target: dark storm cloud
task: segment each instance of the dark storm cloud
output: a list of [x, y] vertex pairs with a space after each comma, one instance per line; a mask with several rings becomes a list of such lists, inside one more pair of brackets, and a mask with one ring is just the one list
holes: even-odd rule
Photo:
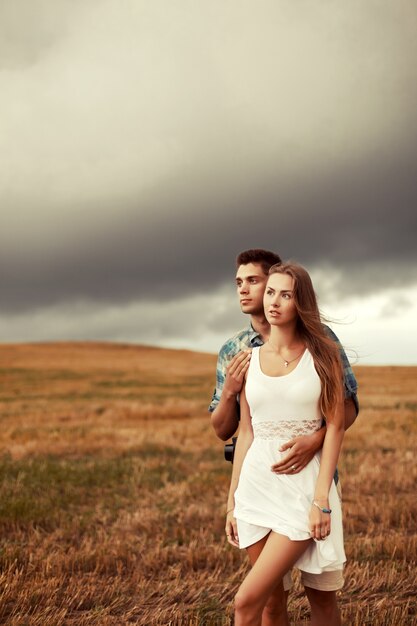
[[233, 279], [235, 254], [246, 247], [268, 247], [332, 276], [333, 294], [369, 293], [415, 282], [416, 184], [417, 128], [415, 5], [405, 0], [364, 3], [356, 0], [347, 7], [326, 2], [299, 5], [286, 0], [280, 2], [237, 0], [206, 3], [111, 0], [9, 0], [0, 5], [0, 49], [3, 71], [0, 76], [0, 119], [3, 150], [0, 154], [0, 312], [27, 312], [67, 306], [69, 317], [77, 306], [126, 305], [133, 302], [166, 301], [212, 292]]
[[234, 256], [243, 248], [260, 246], [276, 250], [285, 258], [294, 258], [312, 268], [330, 269], [340, 277], [334, 286], [338, 294], [368, 293], [416, 281], [415, 268], [416, 255], [415, 236], [417, 230], [415, 158], [409, 153], [379, 162], [332, 173], [331, 177], [300, 179], [298, 187], [276, 184], [270, 175], [248, 185], [242, 184], [239, 193], [213, 190], [207, 182], [196, 191], [174, 183], [163, 192], [149, 194], [147, 200], [130, 201], [128, 208], [120, 207], [110, 217], [103, 209], [103, 217], [90, 221], [87, 210], [74, 231], [65, 226], [61, 231], [58, 217], [43, 226], [50, 229], [47, 239], [43, 239], [41, 226], [36, 245], [15, 246], [16, 242], [5, 242], [1, 254], [6, 256], [0, 266], [2, 290], [2, 310], [14, 311], [76, 300], [122, 303], [137, 300], [170, 300], [215, 289], [225, 282], [233, 280]]

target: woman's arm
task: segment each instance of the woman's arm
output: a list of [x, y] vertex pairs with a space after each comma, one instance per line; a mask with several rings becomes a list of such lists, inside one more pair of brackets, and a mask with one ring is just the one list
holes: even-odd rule
[[253, 432], [249, 408], [246, 398], [245, 391], [245, 387], [243, 386], [240, 397], [240, 403], [241, 411], [239, 432], [234, 457], [232, 473], [226, 509], [226, 522], [225, 529], [227, 538], [230, 544], [237, 547], [239, 546], [236, 521], [233, 514], [234, 510], [234, 494], [237, 488], [243, 462], [247, 452], [253, 440]]
[[333, 479], [341, 447], [345, 430], [344, 425], [344, 401], [340, 400], [336, 407], [333, 418], [327, 422], [326, 432], [323, 444], [319, 474], [316, 484], [313, 502], [310, 514], [310, 528], [313, 539], [323, 539], [330, 533], [331, 525], [331, 514], [324, 511], [329, 510], [329, 492]]

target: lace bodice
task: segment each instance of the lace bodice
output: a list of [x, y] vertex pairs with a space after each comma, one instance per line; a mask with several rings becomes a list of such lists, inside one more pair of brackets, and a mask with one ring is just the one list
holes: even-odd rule
[[254, 423], [252, 425], [255, 438], [267, 439], [284, 438], [290, 439], [297, 436], [304, 435], [308, 435], [320, 429], [321, 425], [321, 419], [312, 419], [310, 420], [294, 420], [272, 421], [265, 421]]

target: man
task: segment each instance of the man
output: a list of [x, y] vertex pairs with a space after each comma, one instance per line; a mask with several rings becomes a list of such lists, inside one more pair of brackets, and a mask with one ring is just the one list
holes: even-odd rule
[[[237, 258], [236, 286], [242, 312], [250, 316], [250, 327], [236, 334], [224, 344], [219, 353], [217, 365], [216, 386], [209, 409], [212, 414], [211, 421], [217, 436], [224, 441], [233, 436], [239, 425], [239, 407], [238, 398], [250, 360], [252, 347], [263, 345], [269, 337], [270, 329], [264, 314], [263, 299], [269, 268], [276, 263], [281, 263], [280, 257], [272, 252], [260, 249], [254, 249], [241, 252]], [[320, 574], [310, 574], [302, 572], [302, 580], [311, 606], [312, 626], [320, 626], [324, 624], [340, 624], [340, 616], [336, 601], [336, 591], [343, 586], [343, 577], [341, 572], [324, 572]], [[322, 446], [325, 430], [325, 426], [314, 434], [295, 437], [279, 449], [288, 453], [281, 462], [274, 466], [274, 471], [285, 474], [295, 474], [302, 470]], [[357, 384], [351, 368], [343, 349], [334, 333], [326, 327], [328, 334], [339, 344], [344, 372], [345, 398], [345, 431], [354, 422], [358, 413]], [[288, 619], [286, 607], [288, 591], [291, 584], [288, 574], [284, 582], [285, 595], [278, 591], [268, 603], [263, 613], [262, 626], [288, 626]]]

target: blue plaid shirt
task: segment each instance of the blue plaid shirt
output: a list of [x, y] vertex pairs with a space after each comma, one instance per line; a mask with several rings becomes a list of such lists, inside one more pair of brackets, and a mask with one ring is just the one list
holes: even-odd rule
[[[225, 380], [226, 372], [226, 368], [231, 359], [239, 352], [246, 349], [264, 345], [261, 337], [251, 326], [239, 332], [227, 341], [222, 347], [218, 356], [216, 375], [216, 387], [213, 394], [211, 403], [208, 410], [212, 413], [219, 403]], [[344, 372], [344, 376], [345, 398], [352, 398], [355, 404], [357, 412], [359, 411], [357, 395], [357, 382], [344, 350], [338, 338], [328, 326], [324, 326], [327, 334], [331, 338], [338, 344]]]

